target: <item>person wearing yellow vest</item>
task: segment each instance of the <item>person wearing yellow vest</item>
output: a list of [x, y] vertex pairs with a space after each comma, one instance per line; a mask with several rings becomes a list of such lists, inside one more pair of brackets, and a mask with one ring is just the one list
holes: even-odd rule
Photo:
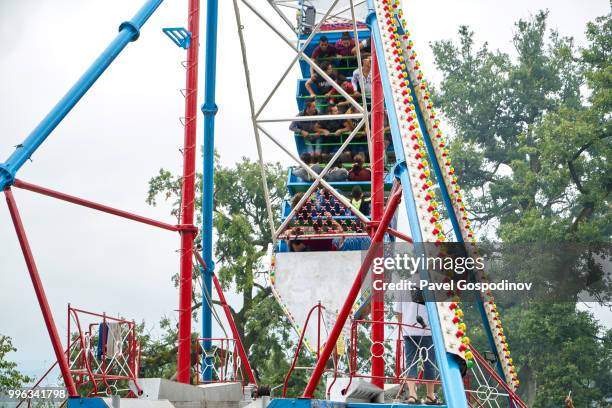
[[354, 186], [352, 190], [351, 197], [351, 202], [352, 206], [359, 210], [362, 213], [367, 216], [370, 212], [370, 206], [371, 198], [365, 196], [359, 186]]

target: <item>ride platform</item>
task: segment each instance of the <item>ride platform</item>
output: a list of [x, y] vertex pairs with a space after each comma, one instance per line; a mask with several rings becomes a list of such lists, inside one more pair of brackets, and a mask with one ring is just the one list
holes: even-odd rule
[[[384, 403], [370, 403], [344, 402], [324, 400], [314, 399], [290, 398], [278, 398], [272, 400], [268, 408], [401, 408], [424, 407], [430, 407], [433, 405], [407, 404], [394, 402]], [[446, 405], [435, 405], [439, 408], [446, 408]]]

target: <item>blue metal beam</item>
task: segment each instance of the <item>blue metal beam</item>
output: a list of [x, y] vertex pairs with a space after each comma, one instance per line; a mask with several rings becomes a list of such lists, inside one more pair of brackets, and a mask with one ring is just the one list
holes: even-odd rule
[[[393, 109], [394, 104], [391, 85], [389, 81], [389, 74], [386, 67], [381, 35], [376, 18], [373, 4], [373, 0], [368, 0], [369, 14], [367, 20], [370, 27], [378, 58], [385, 97], [385, 102], [388, 109], [388, 116], [391, 129], [394, 147], [398, 163], [396, 171], [402, 182], [405, 203], [416, 255], [423, 256], [425, 252], [416, 206], [412, 192], [409, 172], [405, 162], [398, 120]], [[435, 353], [439, 370], [441, 375], [444, 397], [449, 407], [468, 407], [459, 365], [454, 355], [446, 352], [440, 323], [437, 313], [437, 308], [434, 302], [425, 302], [430, 322]], [[427, 279], [427, 271], [420, 270], [421, 279]]]
[[[214, 161], [214, 127], [215, 115], [218, 109], [215, 100], [216, 72], [217, 38], [218, 6], [218, 0], [208, 0], [206, 12], [205, 87], [205, 99], [201, 109], [204, 115], [204, 145], [202, 202], [203, 220], [202, 238], [203, 242], [203, 258], [207, 266], [203, 276], [204, 290], [212, 295], [212, 274], [214, 267], [212, 248], [213, 225]], [[202, 338], [212, 338], [212, 312], [208, 302], [202, 301]], [[211, 361], [207, 361], [204, 355], [202, 378], [204, 382], [212, 381], [212, 370]], [[210, 349], [211, 341], [205, 341], [203, 345], [205, 350]], [[204, 300], [207, 293], [203, 293]]]
[[[384, 403], [368, 403], [346, 402], [325, 400], [298, 398], [276, 398], [271, 400], [268, 408], [413, 408], [424, 407], [424, 405], [418, 404], [410, 404], [394, 402]], [[437, 408], [447, 408], [447, 405], [438, 405]]]
[[140, 34], [140, 29], [164, 0], [148, 0], [130, 21], [123, 22], [119, 27], [119, 33], [116, 37], [72, 87], [22, 143], [18, 145], [16, 150], [4, 163], [0, 164], [0, 192], [7, 186], [13, 183], [17, 172], [79, 101], [121, 52], [129, 42], [137, 40]]
[[102, 398], [96, 397], [91, 398], [69, 398], [67, 401], [67, 407], [70, 408], [109, 408]]

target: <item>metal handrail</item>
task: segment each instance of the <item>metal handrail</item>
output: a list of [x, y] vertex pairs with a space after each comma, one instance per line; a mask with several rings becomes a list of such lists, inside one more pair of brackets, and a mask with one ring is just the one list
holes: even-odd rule
[[283, 388], [283, 392], [282, 397], [285, 398], [286, 397], [287, 387], [288, 382], [295, 368], [297, 361], [302, 345], [304, 341], [304, 337], [313, 312], [318, 309], [317, 324], [317, 347], [316, 351], [317, 355], [317, 359], [319, 358], [320, 348], [320, 334], [321, 312], [323, 309], [323, 307], [319, 301], [317, 305], [313, 306], [308, 313], [297, 345], [293, 360], [291, 366], [286, 375], [284, 379]]

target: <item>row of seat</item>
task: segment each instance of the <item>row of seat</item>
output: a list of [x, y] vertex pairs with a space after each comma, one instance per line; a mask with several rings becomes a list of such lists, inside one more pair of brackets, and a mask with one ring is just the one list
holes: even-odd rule
[[[344, 232], [352, 236], [367, 236], [364, 225], [347, 207], [343, 205], [335, 198], [321, 198], [322, 192], [315, 192], [312, 197], [308, 197], [305, 206], [296, 210], [290, 223], [292, 230], [286, 232], [285, 236], [286, 240], [280, 240], [277, 250], [283, 252], [291, 250], [288, 240], [305, 239], [315, 236], [320, 239], [322, 235], [327, 234], [337, 236]], [[349, 131], [339, 135], [320, 137], [316, 143], [311, 138], [307, 138], [296, 132], [293, 137], [299, 155], [306, 151], [311, 151], [314, 146], [319, 147], [329, 158], [339, 149], [348, 136]], [[288, 169], [287, 181], [288, 197], [283, 203], [281, 209], [281, 217], [284, 222], [292, 211], [292, 206], [299, 198], [295, 195], [304, 193], [312, 186], [312, 180], [306, 180], [297, 176], [294, 167]], [[297, 108], [301, 111], [305, 110], [306, 102], [312, 98], [305, 86], [311, 74], [311, 69], [304, 59], [300, 59], [300, 66], [303, 78], [297, 80], [296, 100]], [[352, 199], [351, 193], [356, 189], [366, 195], [371, 191], [371, 181], [345, 181], [327, 181], [331, 186], [345, 195], [348, 201]], [[352, 158], [355, 153], [362, 154], [369, 168], [368, 145], [364, 131], [360, 131], [348, 145]], [[321, 36], [325, 35], [331, 44], [341, 38], [343, 31], [327, 31], [315, 35], [312, 42], [305, 47], [305, 54], [310, 56], [317, 45]], [[393, 148], [390, 142], [387, 147], [387, 166], [395, 161]], [[394, 179], [388, 171], [385, 175], [385, 191], [390, 191]], [[357, 42], [370, 37], [370, 31], [362, 28], [358, 32], [359, 38]], [[356, 67], [347, 67], [342, 69], [341, 73], [350, 81], [350, 76]], [[348, 170], [352, 165], [352, 160], [343, 159], [342, 167]], [[327, 103], [326, 98], [317, 98], [317, 104], [324, 107]], [[321, 168], [327, 163], [320, 163]], [[303, 37], [300, 42], [305, 42]]]

